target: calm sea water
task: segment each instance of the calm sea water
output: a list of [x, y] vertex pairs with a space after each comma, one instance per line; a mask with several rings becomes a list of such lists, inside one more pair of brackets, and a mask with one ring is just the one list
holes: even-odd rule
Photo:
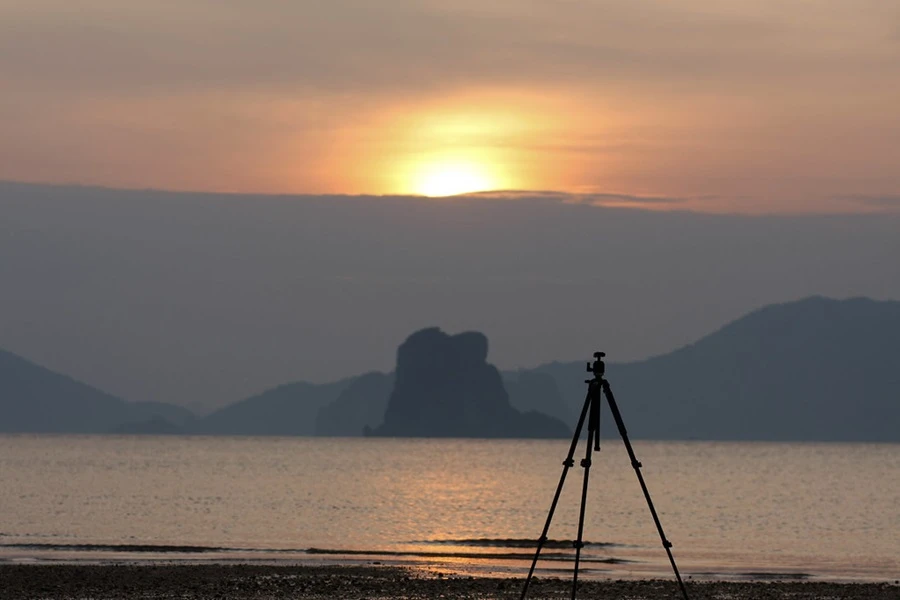
[[[194, 561], [383, 562], [474, 574], [525, 574], [546, 516], [568, 447], [567, 441], [377, 439], [60, 436], [0, 436], [0, 561]], [[814, 579], [878, 581], [900, 579], [900, 445], [635, 442], [635, 449], [682, 574], [697, 579], [808, 577]], [[585, 529], [586, 577], [671, 577], [670, 566], [620, 440], [607, 440], [592, 469]], [[559, 543], [545, 549], [537, 574], [564, 576], [571, 568], [571, 540], [575, 538], [582, 470], [572, 468], [549, 535]]]

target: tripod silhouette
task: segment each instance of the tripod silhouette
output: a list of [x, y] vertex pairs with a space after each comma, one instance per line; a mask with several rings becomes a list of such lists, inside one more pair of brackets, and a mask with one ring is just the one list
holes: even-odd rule
[[608, 381], [604, 378], [605, 364], [602, 359], [606, 353], [595, 351], [593, 364], [587, 362], [587, 371], [593, 373], [593, 379], [585, 380], [588, 385], [588, 390], [567, 456], [563, 463], [564, 467], [541, 535], [538, 541], [537, 549], [522, 591], [520, 600], [525, 600], [543, 546], [548, 541], [547, 537], [551, 522], [563, 488], [568, 471], [574, 464], [574, 455], [586, 417], [588, 421], [587, 445], [585, 455], [581, 462], [584, 472], [577, 535], [574, 545], [575, 551], [574, 572], [571, 599], [576, 600], [579, 566], [583, 544], [583, 532], [592, 450], [600, 451], [600, 426], [601, 390], [606, 399], [638, 479], [661, 540], [669, 559], [682, 594], [685, 600], [689, 600], [687, 592], [677, 567], [671, 549], [673, 544], [667, 539], [640, 469], [642, 465], [637, 459], [628, 437], [626, 429]]

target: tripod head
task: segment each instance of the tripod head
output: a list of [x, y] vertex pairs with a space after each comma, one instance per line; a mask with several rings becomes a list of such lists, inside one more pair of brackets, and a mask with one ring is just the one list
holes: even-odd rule
[[600, 351], [592, 353], [595, 359], [593, 363], [588, 362], [586, 368], [587, 372], [591, 372], [596, 379], [601, 379], [605, 372], [605, 362], [601, 359], [607, 355]]

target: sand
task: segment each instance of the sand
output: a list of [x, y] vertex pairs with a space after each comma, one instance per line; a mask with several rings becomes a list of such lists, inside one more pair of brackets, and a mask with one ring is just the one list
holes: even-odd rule
[[[8, 565], [0, 565], [0, 596], [3, 600], [46, 599], [64, 600], [149, 599], [213, 600], [228, 599], [268, 600], [309, 599], [325, 600], [426, 599], [519, 599], [523, 579], [448, 577], [432, 573], [385, 566], [333, 567], [204, 564], [200, 565]], [[751, 599], [774, 600], [839, 599], [900, 600], [900, 584], [846, 584], [811, 582], [737, 583], [727, 582], [687, 582], [691, 600], [711, 599], [730, 600]], [[587, 581], [580, 585], [578, 597], [593, 600], [679, 599], [681, 595], [674, 581]], [[535, 579], [527, 597], [535, 600], [569, 598], [571, 582], [564, 579]]]

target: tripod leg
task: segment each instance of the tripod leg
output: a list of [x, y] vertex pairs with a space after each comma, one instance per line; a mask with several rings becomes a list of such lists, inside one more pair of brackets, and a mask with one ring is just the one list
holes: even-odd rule
[[[599, 432], [591, 426], [588, 431], [587, 445], [584, 459], [582, 460], [581, 465], [584, 469], [583, 482], [579, 518], [576, 541], [574, 542], [575, 554], [573, 581], [571, 599], [575, 600], [577, 591], [578, 576], [581, 550], [583, 546], [583, 533], [589, 477], [591, 464], [591, 455], [593, 448], [593, 444], [598, 437]], [[600, 398], [594, 399], [595, 404], [599, 404]]]
[[583, 426], [596, 389], [591, 385], [588, 390], [580, 416], [574, 432], [573, 438], [566, 458], [563, 463], [564, 467], [560, 477], [556, 491], [550, 507], [542, 533], [538, 541], [538, 545], [519, 600], [525, 600], [543, 545], [546, 543], [550, 525], [563, 488], [568, 471], [574, 464], [574, 455]]
[[689, 600], [687, 592], [677, 567], [671, 550], [672, 544], [665, 536], [662, 525], [652, 502], [649, 492], [642, 475], [641, 470], [642, 465], [637, 459], [630, 443], [624, 423], [608, 382], [604, 379], [601, 384], [618, 429], [621, 436], [638, 479], [660, 537], [669, 559], [684, 599]]
[[588, 427], [589, 435], [592, 430], [594, 433], [593, 439], [594, 451], [600, 452], [600, 411], [602, 402], [599, 393], [598, 393], [590, 408], [588, 420]]

